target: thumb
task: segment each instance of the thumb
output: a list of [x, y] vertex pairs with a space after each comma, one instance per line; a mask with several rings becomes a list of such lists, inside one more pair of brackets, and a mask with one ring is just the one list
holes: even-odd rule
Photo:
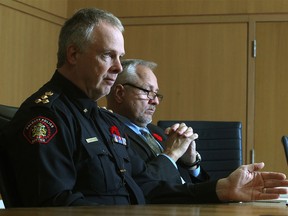
[[249, 170], [249, 171], [253, 172], [254, 171], [258, 171], [262, 169], [262, 167], [263, 169], [265, 165], [264, 162], [262, 162], [258, 163], [250, 164], [248, 168]]

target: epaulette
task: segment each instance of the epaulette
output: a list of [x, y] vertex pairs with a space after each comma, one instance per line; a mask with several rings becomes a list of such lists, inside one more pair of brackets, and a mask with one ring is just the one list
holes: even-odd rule
[[98, 106], [101, 111], [106, 113], [111, 117], [114, 119], [118, 119], [116, 120], [121, 122], [120, 115], [118, 113], [114, 113], [113, 110], [109, 109], [108, 109], [105, 107], [100, 107]]
[[40, 106], [51, 107], [51, 106], [55, 100], [59, 97], [60, 94], [58, 92], [51, 90], [47, 90], [47, 89], [44, 91], [39, 91], [34, 95], [33, 100], [35, 101], [31, 102], [35, 105], [33, 106]]
[[102, 107], [98, 106], [99, 110], [104, 113], [106, 113], [106, 114], [114, 119], [117, 119], [118, 122], [119, 120], [118, 116], [119, 114], [113, 112], [113, 110], [109, 109], [105, 108], [107, 107]]
[[113, 113], [113, 110], [109, 109], [108, 109], [105, 107], [100, 107], [98, 106], [100, 109], [108, 111], [111, 113]]

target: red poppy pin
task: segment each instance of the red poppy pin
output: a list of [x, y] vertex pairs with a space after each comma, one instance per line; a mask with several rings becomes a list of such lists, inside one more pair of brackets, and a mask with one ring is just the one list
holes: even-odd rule
[[126, 139], [120, 136], [120, 134], [119, 130], [116, 126], [112, 126], [110, 129], [110, 132], [112, 136], [112, 141], [119, 144], [126, 145]]
[[163, 140], [163, 138], [159, 135], [155, 133], [152, 134], [155, 139], [160, 142], [164, 141]]
[[113, 135], [114, 134], [118, 136], [120, 136], [120, 134], [119, 130], [116, 126], [112, 126], [110, 129], [110, 133]]

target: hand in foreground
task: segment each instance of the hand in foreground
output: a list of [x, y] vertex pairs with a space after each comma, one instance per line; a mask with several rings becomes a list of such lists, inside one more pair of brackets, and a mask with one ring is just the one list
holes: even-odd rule
[[174, 161], [177, 161], [187, 150], [190, 145], [194, 140], [198, 138], [198, 135], [194, 133], [191, 127], [186, 126], [186, 124], [182, 123], [180, 124], [175, 124], [169, 128], [166, 129], [165, 132], [168, 136], [168, 138], [165, 143], [165, 148], [164, 153], [171, 157]]
[[288, 194], [288, 188], [276, 188], [279, 187], [288, 187], [288, 182], [284, 173], [270, 172], [259, 172], [264, 166], [264, 162], [260, 163], [257, 163], [246, 165], [241, 166], [232, 173], [226, 178], [220, 179], [217, 183], [216, 192], [220, 200], [225, 201], [250, 201], [257, 200], [274, 199], [278, 199], [280, 194]]

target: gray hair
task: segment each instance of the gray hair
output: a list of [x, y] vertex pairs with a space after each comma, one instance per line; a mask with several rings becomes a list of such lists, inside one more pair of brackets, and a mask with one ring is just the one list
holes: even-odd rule
[[92, 33], [95, 26], [98, 26], [101, 21], [107, 22], [118, 29], [122, 32], [125, 30], [120, 20], [115, 16], [109, 12], [100, 9], [92, 8], [84, 8], [75, 13], [71, 18], [67, 20], [61, 29], [59, 37], [58, 46], [58, 51], [57, 55], [58, 57], [57, 68], [60, 68], [65, 63], [66, 59], [66, 53], [67, 47], [72, 44], [76, 45], [79, 49], [79, 51], [83, 51], [89, 44], [93, 38], [91, 33]]
[[127, 60], [122, 60], [121, 62], [123, 69], [123, 70], [118, 76], [116, 80], [114, 85], [128, 83], [134, 83], [138, 78], [138, 74], [136, 73], [136, 69], [138, 65], [141, 65], [149, 68], [152, 70], [154, 70], [157, 66], [157, 64], [155, 62], [138, 59], [125, 59]]

